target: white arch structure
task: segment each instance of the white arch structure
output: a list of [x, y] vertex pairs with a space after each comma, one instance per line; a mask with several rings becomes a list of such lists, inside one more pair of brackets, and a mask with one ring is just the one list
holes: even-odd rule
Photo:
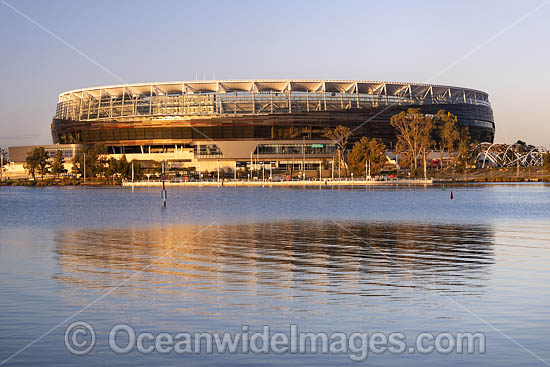
[[513, 167], [518, 165], [523, 166], [542, 166], [544, 162], [544, 155], [550, 153], [547, 149], [541, 146], [533, 146], [520, 144], [516, 143], [512, 144], [498, 143], [489, 143], [485, 142], [477, 145], [473, 151], [476, 156], [478, 164], [481, 164], [481, 168], [485, 168], [486, 164], [488, 163], [495, 167], [503, 168], [504, 167]]

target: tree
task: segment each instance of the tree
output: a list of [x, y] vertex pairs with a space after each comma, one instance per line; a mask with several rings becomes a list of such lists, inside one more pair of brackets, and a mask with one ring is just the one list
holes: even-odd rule
[[118, 169], [117, 164], [118, 166], [118, 162], [114, 157], [110, 157], [107, 162], [107, 166], [105, 170], [105, 175], [109, 177], [113, 177], [114, 176], [118, 173]]
[[42, 147], [41, 146], [42, 152], [40, 158], [38, 162], [38, 165], [37, 169], [41, 176], [42, 181], [43, 180], [45, 173], [46, 175], [49, 171], [49, 158]]
[[347, 170], [345, 162], [345, 154], [348, 142], [351, 133], [350, 128], [339, 125], [333, 129], [328, 129], [328, 128], [323, 131], [323, 136], [333, 141], [333, 143], [337, 145], [338, 153], [338, 157], [339, 167], [344, 166], [345, 174], [347, 177]]
[[408, 151], [411, 161], [411, 168], [416, 174], [418, 167], [418, 160], [423, 155], [425, 150], [431, 146], [432, 142], [431, 134], [433, 127], [432, 117], [422, 114], [418, 108], [409, 108], [407, 112], [403, 111], [391, 117], [391, 124], [397, 131], [397, 138], [396, 151], [400, 152], [404, 151]]
[[125, 155], [123, 155], [119, 160], [118, 162], [117, 171], [122, 177], [127, 179], [131, 177], [131, 163], [129, 163]]
[[57, 150], [52, 162], [51, 167], [51, 172], [57, 176], [55, 177], [59, 177], [59, 175], [66, 172], [66, 170], [64, 167], [64, 163], [65, 163], [62, 151], [61, 150]]
[[35, 148], [28, 152], [25, 159], [24, 168], [29, 172], [31, 176], [35, 179], [35, 176], [38, 164], [38, 160], [37, 158], [39, 153], [37, 152], [37, 148]]
[[100, 174], [104, 174], [105, 170], [106, 160], [105, 155], [107, 151], [106, 147], [102, 144], [97, 144], [93, 146], [85, 146], [80, 148], [77, 152], [73, 158], [73, 171], [78, 174], [83, 175], [84, 173], [84, 158], [85, 156], [86, 176], [89, 177], [94, 177]]
[[456, 154], [453, 160], [453, 165], [455, 170], [463, 171], [468, 165], [474, 163], [471, 161], [475, 158], [471, 155], [473, 143], [471, 141], [471, 137], [469, 133], [469, 129], [466, 127], [461, 127], [460, 132], [459, 141]]
[[460, 137], [460, 132], [457, 125], [457, 117], [454, 115], [443, 110], [439, 110], [434, 117], [435, 126], [437, 126], [439, 135], [439, 148], [441, 152], [441, 166], [443, 170], [443, 153], [445, 149], [450, 157], [455, 150], [459, 141]]
[[543, 172], [546, 171], [547, 175], [550, 170], [550, 152], [549, 154], [548, 152], [543, 155]]
[[0, 159], [1, 163], [0, 168], [0, 178], [3, 178], [4, 170], [4, 164], [5, 166], [8, 162], [9, 163], [8, 157], [8, 153], [6, 149], [2, 148], [0, 148]]
[[8, 159], [8, 151], [6, 149], [2, 148], [0, 148], [0, 156], [2, 157], [1, 162], [2, 160], [3, 165], [7, 164], [9, 160]]
[[33, 149], [27, 153], [26, 160], [24, 166], [26, 170], [28, 170], [32, 176], [34, 180], [37, 172], [41, 174], [42, 180], [44, 175], [48, 172], [48, 167], [49, 163], [48, 160], [48, 156], [45, 151], [44, 147], [38, 147]]
[[137, 179], [142, 176], [142, 168], [139, 162], [134, 161], [129, 163], [125, 155], [124, 155], [118, 160], [112, 157], [107, 160], [104, 172], [106, 176], [110, 177], [117, 176], [128, 179], [132, 177], [132, 164], [134, 167], [134, 175]]
[[386, 153], [386, 147], [379, 138], [374, 138], [370, 139], [366, 137], [362, 137], [361, 140], [355, 143], [348, 157], [348, 159], [351, 171], [356, 175], [365, 175], [366, 165], [366, 161], [370, 162], [371, 174], [375, 175], [379, 174], [385, 162], [387, 162]]

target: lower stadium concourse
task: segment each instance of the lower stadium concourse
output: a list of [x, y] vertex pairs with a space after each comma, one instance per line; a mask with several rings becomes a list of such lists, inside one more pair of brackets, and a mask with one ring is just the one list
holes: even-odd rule
[[73, 90], [60, 94], [56, 112], [51, 127], [54, 144], [104, 144], [112, 155], [126, 154], [129, 159], [146, 159], [179, 161], [190, 167], [202, 161], [203, 167], [207, 167], [209, 162], [222, 162], [229, 167], [237, 167], [253, 159], [282, 165], [298, 160], [320, 164], [335, 157], [335, 144], [323, 136], [323, 129], [342, 125], [351, 128], [350, 144], [364, 136], [381, 138], [390, 149], [396, 140], [396, 132], [390, 124], [391, 116], [412, 107], [420, 108], [423, 113], [433, 114], [442, 109], [456, 115], [460, 125], [467, 126], [473, 139], [482, 142], [493, 142], [495, 128], [487, 93], [471, 89], [437, 85], [385, 82], [322, 80], [243, 80], [239, 81], [198, 81], [116, 85]]

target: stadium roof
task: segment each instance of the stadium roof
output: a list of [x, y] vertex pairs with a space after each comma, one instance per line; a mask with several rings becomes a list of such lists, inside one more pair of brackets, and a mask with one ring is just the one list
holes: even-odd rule
[[439, 85], [416, 83], [346, 80], [308, 80], [292, 79], [276, 80], [255, 79], [251, 80], [226, 80], [161, 82], [126, 84], [103, 86], [71, 90], [60, 94], [59, 101], [91, 97], [110, 97], [146, 95], [162, 95], [188, 93], [215, 92], [217, 93], [244, 92], [256, 93], [261, 92], [302, 92], [321, 93], [325, 92], [348, 93], [360, 93], [389, 96], [426, 98], [428, 95], [437, 96], [447, 95], [448, 97], [458, 95], [483, 101], [488, 101], [487, 93], [472, 89]]

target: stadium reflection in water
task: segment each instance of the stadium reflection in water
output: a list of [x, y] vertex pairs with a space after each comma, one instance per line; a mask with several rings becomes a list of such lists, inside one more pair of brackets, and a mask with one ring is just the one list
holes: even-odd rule
[[[280, 300], [308, 296], [313, 303], [339, 302], [346, 299], [341, 295], [387, 297], [405, 299], [409, 296], [419, 298], [419, 288], [445, 294], [458, 293], [474, 295], [483, 292], [494, 257], [494, 233], [490, 226], [394, 223], [284, 221], [271, 223], [213, 226], [197, 235], [201, 227], [191, 226], [177, 226], [146, 229], [94, 230], [84, 229], [59, 231], [56, 236], [58, 260], [62, 269], [57, 276], [58, 280], [68, 288], [65, 294], [80, 297], [82, 288], [104, 290], [121, 285], [112, 293], [130, 296], [152, 297], [157, 301], [177, 302], [179, 310], [186, 302], [190, 312], [216, 313], [216, 317], [224, 317], [224, 309], [209, 310], [208, 305], [250, 307], [250, 312], [256, 312], [266, 299], [243, 298], [244, 295], [274, 297]], [[317, 313], [322, 309], [310, 309]]]

